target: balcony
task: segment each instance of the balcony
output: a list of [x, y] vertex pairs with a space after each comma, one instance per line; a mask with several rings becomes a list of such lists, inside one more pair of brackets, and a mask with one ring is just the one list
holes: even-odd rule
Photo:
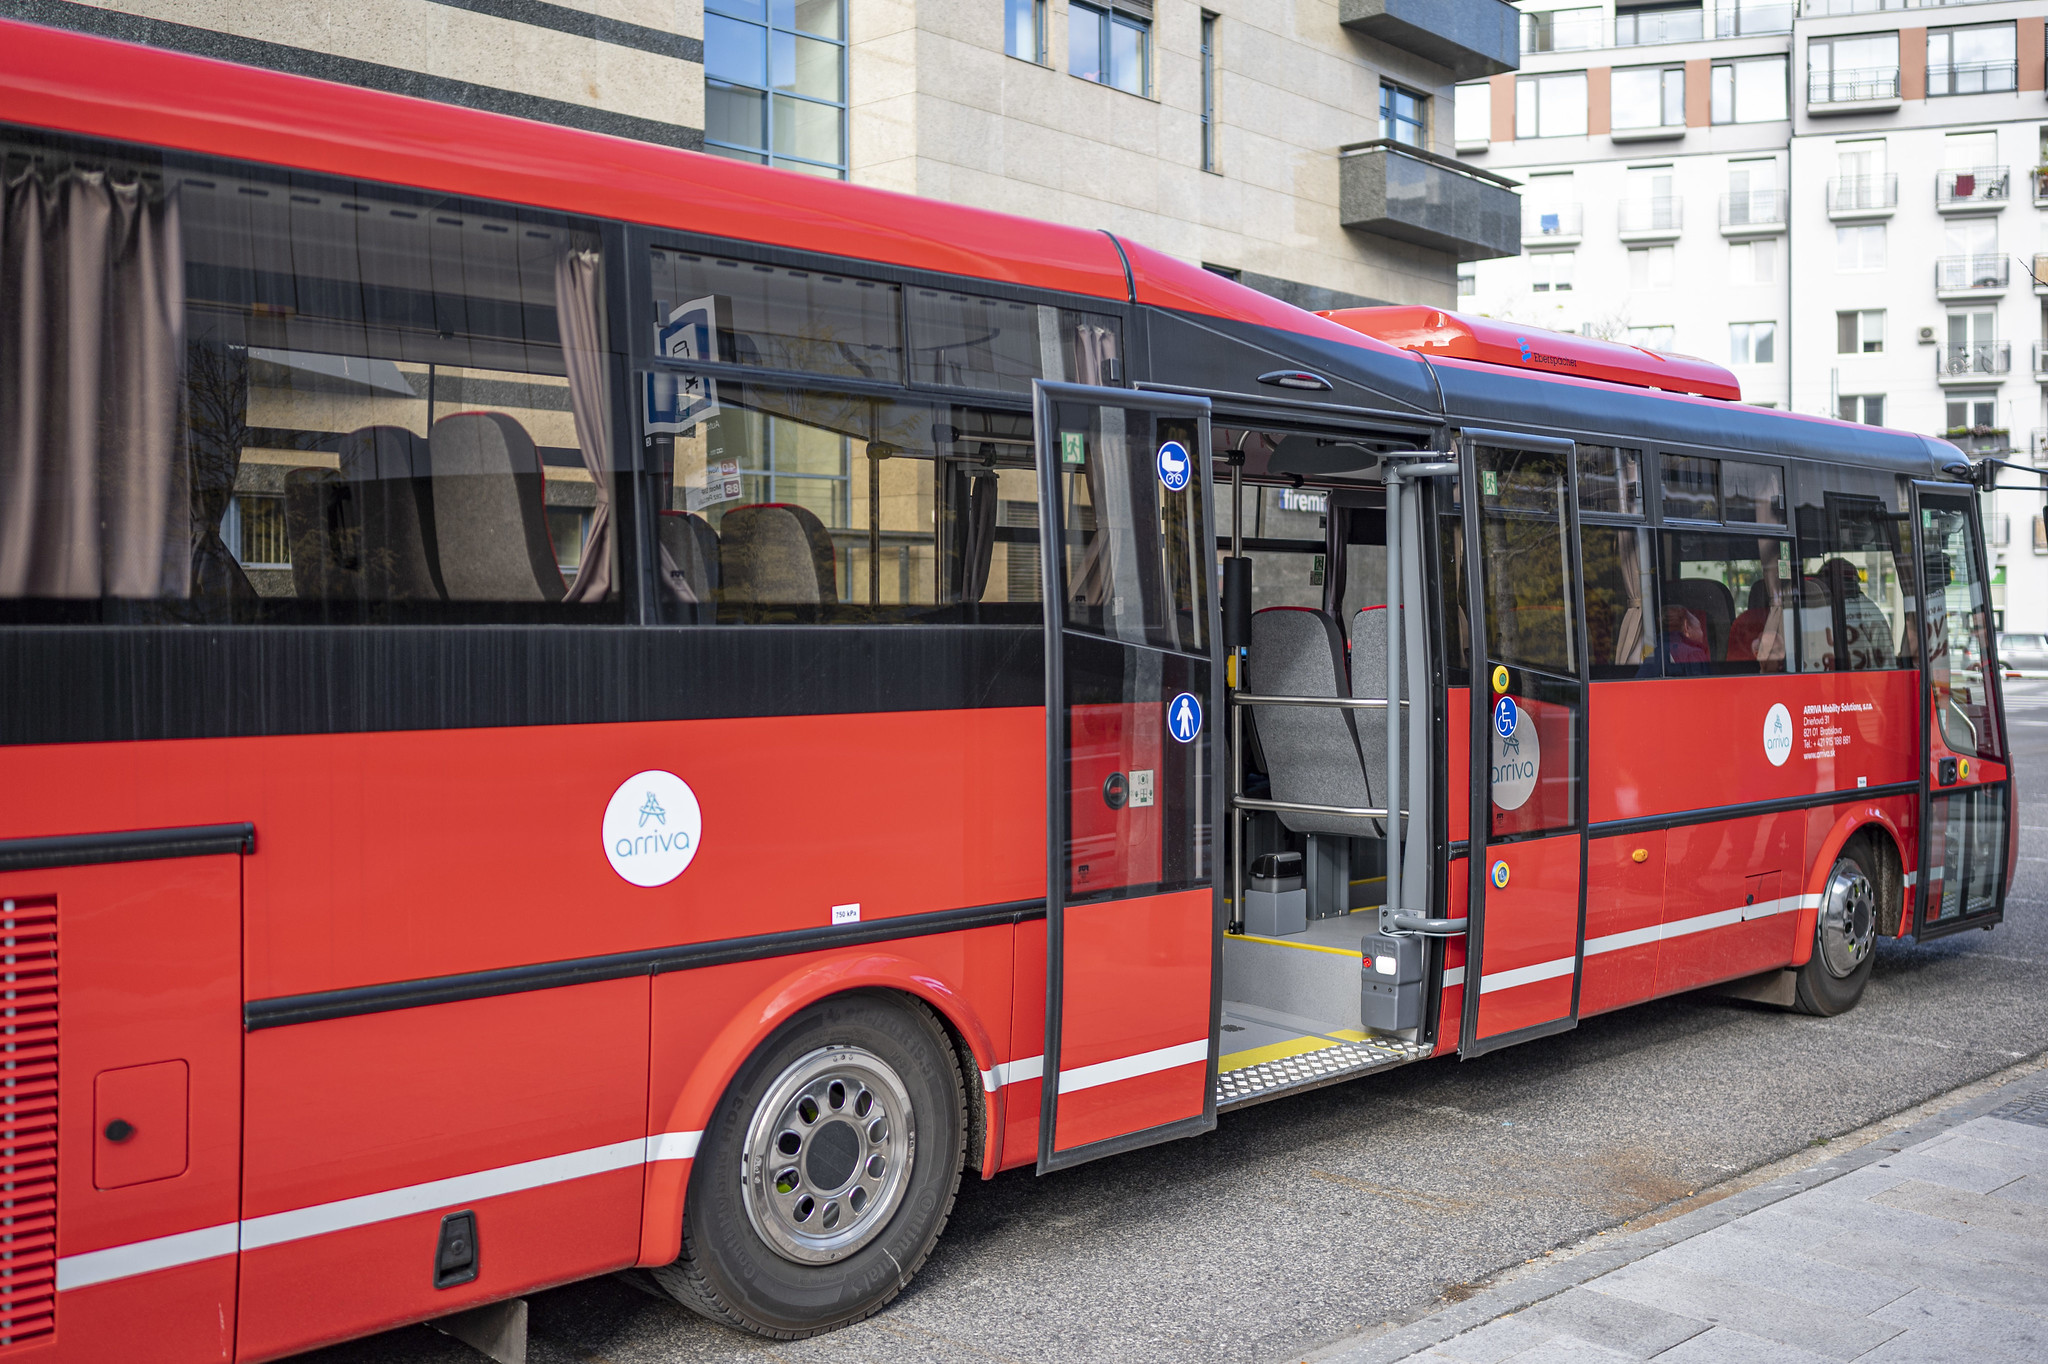
[[2029, 272], [2034, 288], [2036, 295], [2048, 296], [2048, 254], [2037, 254], [2032, 259], [2032, 264]]
[[2048, 383], [2048, 342], [2037, 341], [2032, 344], [2031, 369], [2035, 378]]
[[1807, 100], [1808, 114], [1827, 115], [1887, 110], [1901, 105], [1899, 68], [1892, 66], [1828, 71], [1813, 70], [1808, 73]]
[[1936, 348], [1937, 379], [1943, 383], [1966, 383], [2000, 379], [2011, 370], [2011, 343], [2007, 341], [1983, 341], [1974, 343], [1942, 345]]
[[1582, 239], [1583, 207], [1577, 204], [1548, 206], [1532, 205], [1525, 202], [1522, 213], [1522, 241], [1524, 245], [1566, 246], [1578, 244]]
[[1827, 202], [1829, 217], [1837, 221], [1891, 217], [1898, 203], [1898, 178], [1896, 172], [1881, 175], [1830, 178], [1827, 183]]
[[1748, 237], [1779, 233], [1786, 230], [1787, 214], [1786, 191], [1773, 188], [1726, 193], [1720, 196], [1720, 223], [1722, 235], [1730, 237]]
[[1515, 70], [1519, 64], [1518, 10], [1501, 0], [1340, 0], [1339, 19], [1342, 26], [1445, 67], [1454, 81], [1465, 81]]
[[1445, 252], [1459, 262], [1519, 255], [1518, 221], [1521, 201], [1511, 180], [1466, 166], [1454, 160], [1382, 138], [1340, 149], [1340, 221], [1344, 227]]
[[2004, 254], [1989, 255], [1957, 255], [1940, 257], [1935, 261], [1936, 291], [1940, 297], [1990, 295], [2004, 292], [2009, 283], [2009, 260]]
[[1956, 446], [1968, 456], [2002, 456], [2013, 453], [2009, 429], [1993, 427], [1960, 427], [1941, 432], [1941, 438]]
[[2048, 207], [2048, 169], [2038, 168], [2028, 172], [2028, 180], [2031, 186], [2035, 207]]
[[1978, 167], [1943, 171], [1938, 174], [1936, 190], [1937, 210], [1944, 213], [1997, 211], [2003, 208], [2009, 199], [2011, 176], [2008, 167]]
[[2033, 463], [2037, 465], [2048, 463], [2048, 428], [2034, 428], [2030, 434], [2029, 451]]
[[1683, 200], [1674, 196], [1621, 201], [1618, 207], [1619, 234], [1622, 241], [1658, 241], [1675, 239], [1681, 232]]
[[1632, 47], [1700, 41], [1705, 38], [1721, 38], [1790, 32], [1794, 13], [1793, 4], [1753, 4], [1743, 0], [1729, 0], [1717, 7], [1703, 6], [1619, 13], [1610, 22], [1598, 7], [1522, 13], [1519, 45], [1523, 53], [1567, 52], [1612, 47]]
[[2016, 90], [2017, 63], [2012, 61], [1930, 64], [1927, 69], [1927, 96], [1931, 98], [1971, 94], [2009, 92]]

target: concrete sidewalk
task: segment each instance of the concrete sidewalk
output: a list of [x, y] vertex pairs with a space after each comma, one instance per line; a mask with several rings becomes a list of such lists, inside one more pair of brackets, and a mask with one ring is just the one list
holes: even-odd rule
[[1655, 1359], [1673, 1364], [1817, 1364], [1821, 1361], [2048, 1361], [2048, 1084], [2032, 1074], [1814, 1168], [1741, 1193], [1505, 1282], [1443, 1312], [1374, 1337], [1333, 1346], [1314, 1357], [1321, 1364], [1587, 1364]]

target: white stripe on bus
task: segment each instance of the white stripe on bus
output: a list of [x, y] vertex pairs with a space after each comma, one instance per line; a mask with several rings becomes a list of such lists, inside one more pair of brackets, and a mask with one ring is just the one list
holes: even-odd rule
[[694, 1158], [702, 1132], [668, 1132], [477, 1172], [60, 1258], [55, 1269], [60, 1292], [264, 1247], [373, 1224], [414, 1213], [457, 1206], [491, 1197], [534, 1189], [646, 1163]]
[[1210, 1044], [1207, 1037], [1131, 1056], [1060, 1071], [1058, 1086], [1059, 1093], [1065, 1094], [1207, 1060]]
[[986, 1093], [992, 1094], [1005, 1085], [1025, 1080], [1042, 1078], [1044, 1061], [1043, 1054], [998, 1064], [990, 1069], [980, 1072]]
[[1481, 974], [1480, 995], [1496, 991], [1573, 975], [1577, 969], [1578, 957], [1572, 956], [1498, 972]]

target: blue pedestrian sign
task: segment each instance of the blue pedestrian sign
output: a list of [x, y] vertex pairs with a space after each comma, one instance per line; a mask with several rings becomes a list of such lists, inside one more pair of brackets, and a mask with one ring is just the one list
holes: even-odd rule
[[1177, 492], [1185, 489], [1192, 475], [1193, 463], [1184, 447], [1180, 442], [1170, 440], [1164, 443], [1157, 453], [1156, 466], [1160, 481], [1167, 490]]
[[1504, 696], [1498, 700], [1493, 713], [1493, 722], [1496, 733], [1503, 739], [1513, 737], [1516, 728], [1518, 716], [1516, 703], [1512, 697]]
[[1189, 743], [1196, 738], [1202, 728], [1202, 708], [1196, 697], [1190, 693], [1183, 692], [1175, 697], [1168, 705], [1168, 725], [1174, 739], [1182, 743]]

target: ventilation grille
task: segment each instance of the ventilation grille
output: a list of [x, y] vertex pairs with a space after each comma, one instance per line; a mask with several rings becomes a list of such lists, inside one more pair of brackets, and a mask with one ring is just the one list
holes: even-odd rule
[[57, 919], [54, 902], [0, 901], [0, 1351], [48, 1339], [55, 1328], [55, 1276], [58, 1041]]

